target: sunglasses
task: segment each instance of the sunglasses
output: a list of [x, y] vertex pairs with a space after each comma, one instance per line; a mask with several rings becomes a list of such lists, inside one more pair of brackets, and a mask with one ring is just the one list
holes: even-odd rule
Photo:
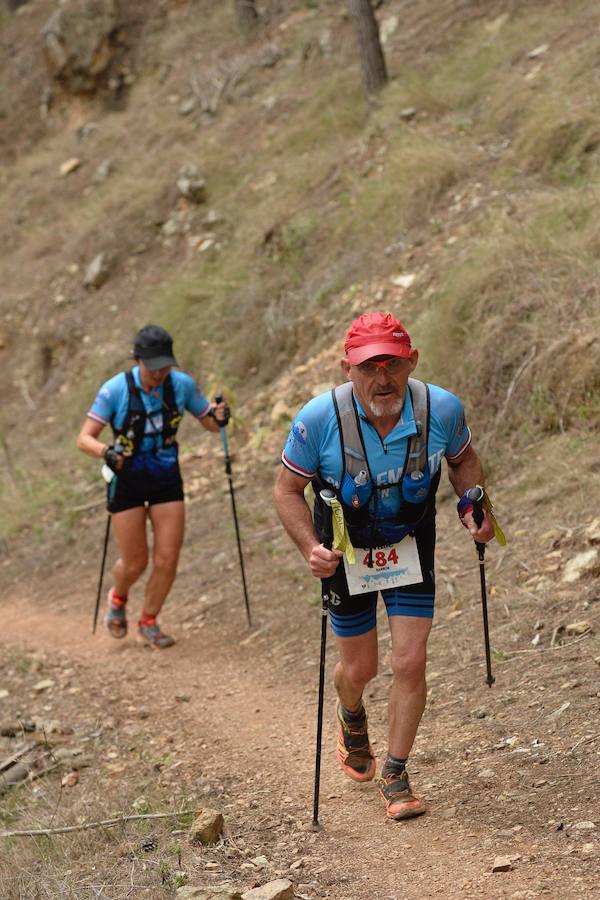
[[398, 374], [403, 370], [405, 359], [400, 357], [392, 357], [385, 360], [368, 360], [361, 363], [356, 366], [360, 373], [367, 376], [373, 376], [377, 374], [378, 370], [382, 369], [392, 376]]

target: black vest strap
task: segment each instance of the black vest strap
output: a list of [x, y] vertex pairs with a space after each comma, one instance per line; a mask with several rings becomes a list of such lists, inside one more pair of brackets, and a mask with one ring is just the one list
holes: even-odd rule
[[[115, 443], [119, 442], [126, 452], [133, 455], [138, 451], [145, 434], [147, 415], [140, 391], [134, 380], [133, 373], [130, 369], [125, 373], [128, 391], [128, 407], [125, 419], [120, 429], [113, 429]], [[182, 415], [176, 404], [172, 377], [169, 372], [163, 384], [163, 402], [162, 417], [163, 423], [161, 433], [163, 447], [172, 446], [176, 444], [175, 438]]]

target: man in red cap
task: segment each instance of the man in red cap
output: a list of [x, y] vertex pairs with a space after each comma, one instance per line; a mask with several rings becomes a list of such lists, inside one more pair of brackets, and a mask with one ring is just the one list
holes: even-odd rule
[[[294, 420], [282, 457], [283, 464], [275, 486], [275, 500], [280, 519], [317, 578], [331, 578], [330, 620], [340, 656], [333, 677], [339, 700], [337, 710], [339, 723], [337, 757], [344, 772], [358, 783], [375, 778], [376, 762], [368, 737], [366, 710], [362, 698], [365, 686], [377, 674], [378, 656], [376, 605], [379, 591], [386, 605], [392, 641], [391, 665], [393, 676], [389, 699], [389, 745], [378, 784], [390, 819], [400, 820], [425, 813], [426, 805], [411, 790], [406, 765], [424, 709], [426, 698], [426, 650], [434, 609], [435, 494], [440, 480], [442, 458], [446, 458], [450, 481], [458, 497], [461, 519], [474, 540], [485, 543], [494, 537], [493, 525], [487, 512], [479, 529], [464, 498], [470, 488], [484, 483], [482, 464], [473, 448], [461, 401], [448, 391], [411, 378], [419, 357], [404, 326], [389, 313], [374, 312], [357, 318], [347, 332], [341, 366], [348, 382], [307, 402]], [[322, 543], [324, 507], [319, 491], [331, 488], [343, 508], [345, 523], [356, 556], [353, 564], [341, 550], [328, 550]], [[314, 523], [303, 491], [311, 480], [316, 494]]]

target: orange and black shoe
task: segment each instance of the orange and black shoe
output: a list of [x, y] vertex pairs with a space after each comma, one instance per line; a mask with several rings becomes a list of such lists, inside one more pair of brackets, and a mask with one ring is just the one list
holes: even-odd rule
[[386, 772], [385, 767], [382, 776], [378, 781], [379, 790], [386, 805], [387, 818], [395, 820], [402, 820], [422, 815], [428, 810], [424, 801], [414, 795], [410, 786], [408, 775], [405, 769], [400, 772]]
[[137, 637], [138, 641], [147, 645], [156, 650], [160, 650], [165, 649], [175, 644], [175, 639], [163, 633], [157, 623], [155, 617], [145, 616], [138, 622]]
[[359, 782], [367, 782], [374, 778], [376, 770], [376, 762], [370, 745], [368, 736], [366, 711], [362, 707], [363, 715], [349, 722], [344, 720], [341, 703], [337, 703], [337, 716], [339, 721], [338, 740], [336, 754], [342, 770], [352, 779]]
[[113, 587], [108, 591], [108, 607], [105, 619], [105, 623], [112, 637], [119, 639], [125, 638], [127, 632], [127, 627], [126, 608], [127, 598], [120, 598], [115, 596]]

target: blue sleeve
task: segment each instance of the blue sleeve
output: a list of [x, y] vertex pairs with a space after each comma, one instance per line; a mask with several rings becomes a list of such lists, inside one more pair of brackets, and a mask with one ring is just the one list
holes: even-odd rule
[[121, 402], [123, 390], [125, 386], [125, 377], [124, 373], [120, 373], [103, 384], [98, 393], [88, 413], [89, 417], [103, 424], [107, 424], [113, 421], [118, 411]]
[[321, 444], [326, 423], [331, 413], [331, 404], [330, 393], [314, 398], [303, 407], [293, 421], [282, 455], [282, 463], [293, 472], [304, 478], [312, 478], [317, 471], [321, 460]]
[[191, 376], [186, 373], [180, 372], [175, 373], [176, 378], [176, 382], [181, 391], [183, 400], [183, 407], [193, 415], [199, 418], [201, 418], [207, 414], [211, 406], [210, 402]]
[[431, 385], [430, 388], [432, 408], [432, 418], [434, 415], [444, 433], [446, 446], [445, 455], [447, 459], [452, 460], [458, 457], [469, 445], [471, 441], [471, 433], [467, 424], [463, 406], [459, 398], [444, 389]]

